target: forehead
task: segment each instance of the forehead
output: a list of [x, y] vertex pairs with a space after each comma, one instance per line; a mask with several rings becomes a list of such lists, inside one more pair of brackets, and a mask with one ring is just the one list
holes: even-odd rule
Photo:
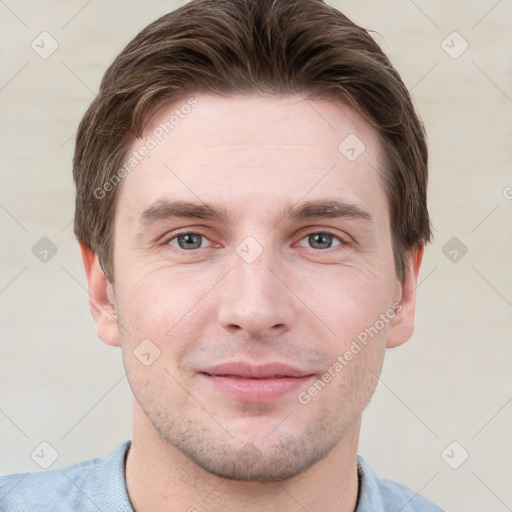
[[221, 203], [233, 211], [267, 210], [286, 204], [295, 203], [302, 198], [310, 200], [327, 195], [337, 196], [354, 204], [367, 204], [371, 207], [387, 209], [381, 181], [382, 149], [378, 134], [348, 105], [339, 101], [307, 100], [300, 95], [282, 96], [244, 96], [222, 97], [203, 94], [160, 108], [148, 123], [143, 137], [135, 142], [129, 152], [127, 162], [131, 164], [121, 186], [118, 208], [131, 217], [139, 215], [153, 202], [166, 198]]

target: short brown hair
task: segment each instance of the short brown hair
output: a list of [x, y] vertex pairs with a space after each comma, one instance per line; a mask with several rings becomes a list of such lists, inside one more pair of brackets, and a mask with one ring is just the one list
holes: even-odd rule
[[344, 101], [356, 109], [379, 133], [386, 156], [382, 176], [389, 205], [393, 251], [397, 276], [403, 281], [407, 250], [422, 242], [430, 241], [431, 231], [427, 203], [427, 150], [424, 128], [416, 114], [407, 89], [388, 59], [367, 31], [355, 24], [339, 11], [319, 0], [195, 0], [151, 23], [128, 44], [105, 73], [97, 96], [85, 114], [78, 129], [73, 166], [73, 174], [76, 186], [75, 235], [96, 253], [108, 279], [113, 282], [113, 229], [118, 188], [113, 186], [103, 193], [121, 168], [135, 139], [142, 137], [147, 122], [158, 108], [200, 93], [209, 93], [228, 97], [236, 94], [307, 95], [308, 99], [326, 99]]

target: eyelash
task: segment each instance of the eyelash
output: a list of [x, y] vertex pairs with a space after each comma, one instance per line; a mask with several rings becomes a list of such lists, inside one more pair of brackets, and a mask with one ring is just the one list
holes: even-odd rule
[[[299, 241], [303, 240], [311, 235], [318, 234], [327, 234], [332, 236], [336, 240], [341, 244], [335, 247], [341, 247], [350, 245], [347, 239], [327, 229], [321, 230], [316, 230], [308, 232], [301, 237]], [[204, 233], [193, 231], [181, 231], [183, 232], [174, 233], [171, 238], [166, 238], [162, 245], [170, 245], [170, 242], [176, 239], [181, 236], [188, 235], [198, 235], [209, 240], [209, 239]], [[172, 247], [184, 253], [189, 253], [193, 254], [197, 251], [205, 248], [192, 249], [188, 250], [177, 247]], [[330, 247], [325, 249], [316, 249], [309, 246], [309, 250], [321, 252], [326, 252], [334, 248]]]

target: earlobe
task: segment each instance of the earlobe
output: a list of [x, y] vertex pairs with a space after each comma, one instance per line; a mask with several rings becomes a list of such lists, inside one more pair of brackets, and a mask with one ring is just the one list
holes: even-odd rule
[[418, 276], [424, 251], [424, 243], [421, 243], [408, 251], [406, 263], [406, 275], [403, 283], [401, 286], [401, 295], [395, 316], [390, 323], [390, 329], [387, 340], [386, 347], [391, 348], [401, 345], [411, 337], [414, 329], [414, 318], [416, 302], [416, 289]]
[[114, 292], [111, 284], [105, 275], [99, 263], [97, 256], [90, 247], [82, 242], [79, 242], [85, 271], [88, 283], [89, 299], [91, 312], [96, 325], [97, 334], [100, 339], [106, 343], [113, 346], [120, 346], [119, 331], [118, 327]]

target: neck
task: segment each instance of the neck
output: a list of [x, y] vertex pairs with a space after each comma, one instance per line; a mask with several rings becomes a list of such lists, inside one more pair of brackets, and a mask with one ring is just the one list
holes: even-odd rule
[[301, 474], [281, 482], [252, 482], [232, 480], [209, 473], [201, 468], [159, 437], [154, 428], [134, 400], [134, 418], [132, 442], [126, 461], [126, 484], [134, 512], [210, 512], [222, 510], [226, 512], [262, 512], [279, 510], [285, 512], [315, 512], [335, 510], [341, 512], [355, 512], [358, 488], [357, 465], [357, 450], [361, 418], [354, 422], [341, 440], [329, 454]]

